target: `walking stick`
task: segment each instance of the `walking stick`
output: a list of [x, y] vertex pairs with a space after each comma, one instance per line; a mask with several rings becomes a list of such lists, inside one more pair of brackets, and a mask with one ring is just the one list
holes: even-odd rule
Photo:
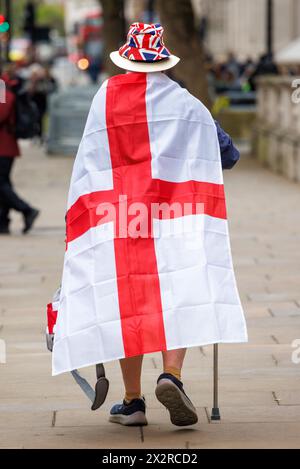
[[213, 406], [212, 410], [211, 419], [213, 421], [217, 421], [221, 420], [220, 412], [219, 408], [218, 389], [218, 344], [214, 344], [213, 355]]

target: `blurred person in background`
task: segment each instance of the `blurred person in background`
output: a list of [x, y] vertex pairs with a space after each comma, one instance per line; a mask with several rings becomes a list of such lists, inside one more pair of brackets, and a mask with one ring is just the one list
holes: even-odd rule
[[16, 157], [20, 156], [20, 150], [15, 133], [16, 125], [16, 92], [22, 85], [21, 80], [16, 76], [14, 67], [10, 66], [2, 75], [0, 71], [1, 79], [5, 82], [6, 88], [6, 99], [5, 103], [0, 103], [0, 234], [10, 234], [9, 226], [10, 222], [9, 213], [13, 209], [19, 212], [23, 215], [24, 224], [23, 233], [27, 233], [31, 228], [40, 211], [33, 208], [26, 202], [19, 197], [14, 190], [11, 180], [11, 174], [14, 162]]
[[27, 86], [28, 91], [30, 94], [32, 99], [35, 103], [38, 109], [39, 113], [39, 130], [40, 128], [39, 136], [40, 142], [43, 143], [44, 141], [44, 119], [48, 109], [48, 100], [50, 95], [56, 91], [58, 86], [56, 80], [51, 74], [49, 67], [43, 67], [39, 64], [35, 64], [30, 75]]
[[256, 90], [257, 86], [256, 80], [261, 76], [268, 75], [277, 75], [279, 74], [279, 70], [275, 62], [274, 61], [272, 54], [265, 54], [261, 56], [259, 61], [253, 72], [250, 76], [249, 78], [249, 82], [251, 87], [254, 91]]
[[231, 75], [233, 80], [237, 80], [238, 79], [240, 75], [241, 67], [238, 61], [233, 52], [230, 52], [228, 55], [226, 63], [224, 64], [226, 72], [229, 74], [227, 75]]

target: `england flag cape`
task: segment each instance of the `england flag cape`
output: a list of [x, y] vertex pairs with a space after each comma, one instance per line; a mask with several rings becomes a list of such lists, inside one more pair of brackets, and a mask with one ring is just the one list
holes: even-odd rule
[[246, 324], [235, 280], [229, 239], [220, 151], [215, 124], [209, 112], [202, 103], [162, 73], [129, 73], [111, 78], [103, 84], [94, 98], [74, 166], [68, 199], [66, 248], [53, 354], [53, 375], [90, 365], [153, 352], [218, 343], [246, 342], [247, 338]]

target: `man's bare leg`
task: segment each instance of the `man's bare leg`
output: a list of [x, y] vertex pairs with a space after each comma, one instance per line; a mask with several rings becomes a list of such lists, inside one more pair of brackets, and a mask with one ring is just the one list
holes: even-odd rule
[[135, 356], [137, 357], [128, 358], [120, 360], [120, 364], [122, 373], [125, 390], [125, 395], [124, 402], [113, 406], [110, 412], [110, 422], [128, 426], [136, 426], [147, 425], [146, 412], [146, 406], [141, 394], [141, 376], [143, 356]]
[[125, 401], [129, 402], [134, 399], [141, 398], [141, 374], [142, 370], [143, 356], [137, 356], [120, 360], [120, 364], [122, 373], [125, 390]]
[[162, 352], [164, 373], [166, 373], [174, 375], [177, 379], [181, 380], [181, 372], [183, 365], [184, 359], [186, 355], [186, 349], [180, 349], [176, 350], [172, 350], [164, 352]]

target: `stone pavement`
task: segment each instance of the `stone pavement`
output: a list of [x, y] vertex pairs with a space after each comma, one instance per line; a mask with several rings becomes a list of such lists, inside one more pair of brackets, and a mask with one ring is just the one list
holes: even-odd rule
[[[148, 406], [149, 426], [143, 429], [121, 427], [107, 422], [108, 408], [123, 395], [118, 363], [107, 364], [107, 372], [111, 385], [107, 401], [101, 411], [91, 412], [87, 401], [69, 374], [51, 378], [51, 357], [45, 346], [45, 306], [60, 281], [64, 249], [64, 211], [72, 162], [71, 158], [47, 158], [36, 148], [28, 145], [25, 149], [26, 156], [18, 162], [14, 178], [19, 191], [43, 211], [33, 233], [25, 237], [20, 235], [20, 217], [15, 213], [13, 221], [13, 236], [0, 238], [0, 338], [7, 342], [7, 364], [0, 364], [0, 448], [272, 448], [300, 448], [300, 366], [292, 363], [292, 342], [300, 336], [300, 216], [300, 187], [263, 169], [253, 160], [245, 158], [234, 171], [226, 173], [226, 183], [234, 259], [239, 286], [248, 321], [250, 340], [246, 345], [224, 345], [220, 347], [220, 400], [222, 419], [221, 423], [211, 423], [209, 418], [212, 401], [212, 347], [196, 348], [189, 351], [183, 375], [186, 388], [198, 408], [200, 422], [191, 429], [179, 429], [170, 424], [167, 413], [156, 400], [153, 394], [156, 379], [161, 369], [160, 354], [145, 357], [143, 383]], [[85, 374], [94, 379], [92, 370], [85, 370]]]

